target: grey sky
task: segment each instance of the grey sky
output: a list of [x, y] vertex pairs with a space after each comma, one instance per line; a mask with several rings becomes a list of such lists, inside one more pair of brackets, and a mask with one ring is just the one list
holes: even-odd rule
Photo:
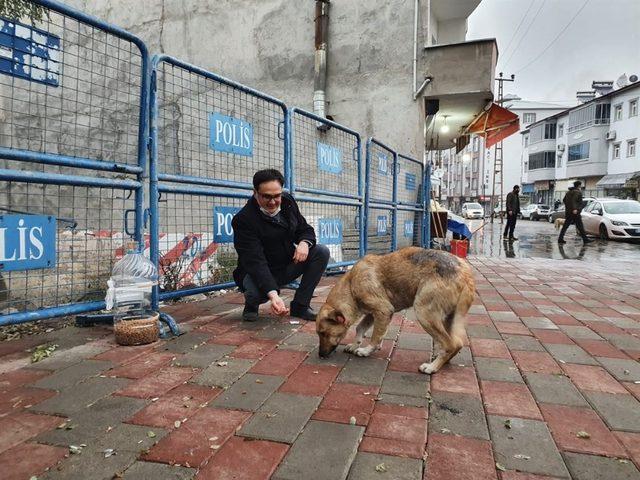
[[[592, 80], [616, 80], [622, 73], [640, 75], [640, 0], [590, 0], [564, 33], [542, 57], [523, 70], [527, 64], [541, 53], [560, 32], [583, 5], [586, 0], [483, 0], [469, 18], [467, 40], [495, 37], [498, 43], [499, 53], [497, 72], [502, 71], [507, 75], [516, 73], [516, 83], [505, 83], [505, 93], [515, 93], [524, 99], [545, 101], [574, 100], [576, 91], [590, 89]], [[529, 9], [517, 34], [513, 36], [525, 13]]]

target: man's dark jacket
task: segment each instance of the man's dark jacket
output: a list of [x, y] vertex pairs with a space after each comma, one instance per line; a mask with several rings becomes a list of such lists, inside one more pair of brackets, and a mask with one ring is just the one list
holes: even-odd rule
[[512, 191], [507, 195], [506, 202], [506, 212], [513, 211], [514, 216], [520, 214], [520, 204], [519, 195]]
[[279, 291], [279, 285], [285, 284], [284, 273], [286, 268], [293, 260], [296, 244], [303, 240], [310, 242], [312, 246], [317, 242], [314, 230], [301, 214], [296, 202], [289, 194], [283, 193], [281, 205], [281, 222], [262, 213], [256, 200], [253, 196], [242, 209], [233, 217], [232, 224], [234, 235], [234, 246], [238, 254], [238, 265], [233, 274], [235, 283], [242, 289], [244, 276], [250, 274], [260, 291], [265, 294], [272, 290]]
[[583, 207], [582, 191], [578, 188], [570, 187], [563, 200], [565, 207], [566, 214], [572, 214], [572, 210], [578, 210], [579, 214]]

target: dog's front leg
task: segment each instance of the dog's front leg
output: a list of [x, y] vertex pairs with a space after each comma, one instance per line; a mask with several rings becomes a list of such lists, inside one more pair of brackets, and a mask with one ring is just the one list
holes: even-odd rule
[[374, 325], [373, 332], [369, 344], [365, 346], [357, 348], [354, 353], [358, 356], [367, 357], [376, 350], [380, 349], [382, 341], [387, 331], [391, 318], [391, 314], [387, 315], [380, 315], [376, 314], [374, 317]]
[[344, 351], [348, 353], [354, 353], [360, 346], [363, 340], [365, 333], [369, 330], [373, 323], [373, 316], [369, 314], [370, 315], [366, 315], [356, 327], [356, 335], [354, 343], [349, 344], [345, 346]]

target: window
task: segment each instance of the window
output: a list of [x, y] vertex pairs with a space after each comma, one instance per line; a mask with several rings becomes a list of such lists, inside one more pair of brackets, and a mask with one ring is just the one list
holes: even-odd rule
[[621, 144], [619, 143], [615, 143], [617, 144], [613, 144], [613, 153], [612, 158], [615, 159], [619, 159], [620, 157], [620, 148]]
[[530, 124], [535, 122], [536, 120], [536, 114], [534, 113], [524, 113], [523, 118], [524, 125], [525, 124]]
[[544, 140], [545, 139], [555, 139], [556, 137], [556, 124], [554, 123], [548, 123], [550, 124], [545, 124]]
[[637, 116], [638, 112], [638, 101], [639, 100], [635, 99], [629, 102], [629, 117]]
[[595, 111], [595, 124], [608, 124], [610, 120], [610, 104], [597, 104]]
[[635, 155], [636, 140], [634, 139], [632, 140], [628, 140], [627, 143], [627, 157], [634, 157]]
[[524, 164], [524, 171], [529, 171], [528, 161], [525, 161]]
[[562, 137], [564, 133], [564, 124], [560, 124], [558, 127], [558, 137]]
[[479, 137], [474, 137], [473, 142], [473, 150], [474, 152], [478, 152], [479, 150]]
[[569, 146], [568, 158], [568, 162], [580, 160], [589, 158], [589, 145], [590, 147], [589, 141], [584, 142], [572, 145]]
[[528, 164], [529, 170], [533, 170], [547, 168], [555, 168], [555, 152], [551, 151], [546, 151], [529, 155], [529, 160]]
[[530, 136], [526, 135], [524, 137], [524, 147], [527, 148], [529, 143], [529, 137]]
[[614, 121], [617, 121], [622, 120], [622, 104], [619, 104], [614, 106]]

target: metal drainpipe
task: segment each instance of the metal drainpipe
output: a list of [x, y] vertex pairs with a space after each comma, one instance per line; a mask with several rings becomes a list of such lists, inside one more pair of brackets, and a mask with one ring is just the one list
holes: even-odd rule
[[[315, 11], [315, 56], [314, 79], [313, 109], [315, 114], [324, 118], [326, 117], [326, 88], [327, 66], [327, 46], [330, 0], [316, 0]], [[322, 130], [327, 130], [328, 126], [319, 122], [318, 128]]]

